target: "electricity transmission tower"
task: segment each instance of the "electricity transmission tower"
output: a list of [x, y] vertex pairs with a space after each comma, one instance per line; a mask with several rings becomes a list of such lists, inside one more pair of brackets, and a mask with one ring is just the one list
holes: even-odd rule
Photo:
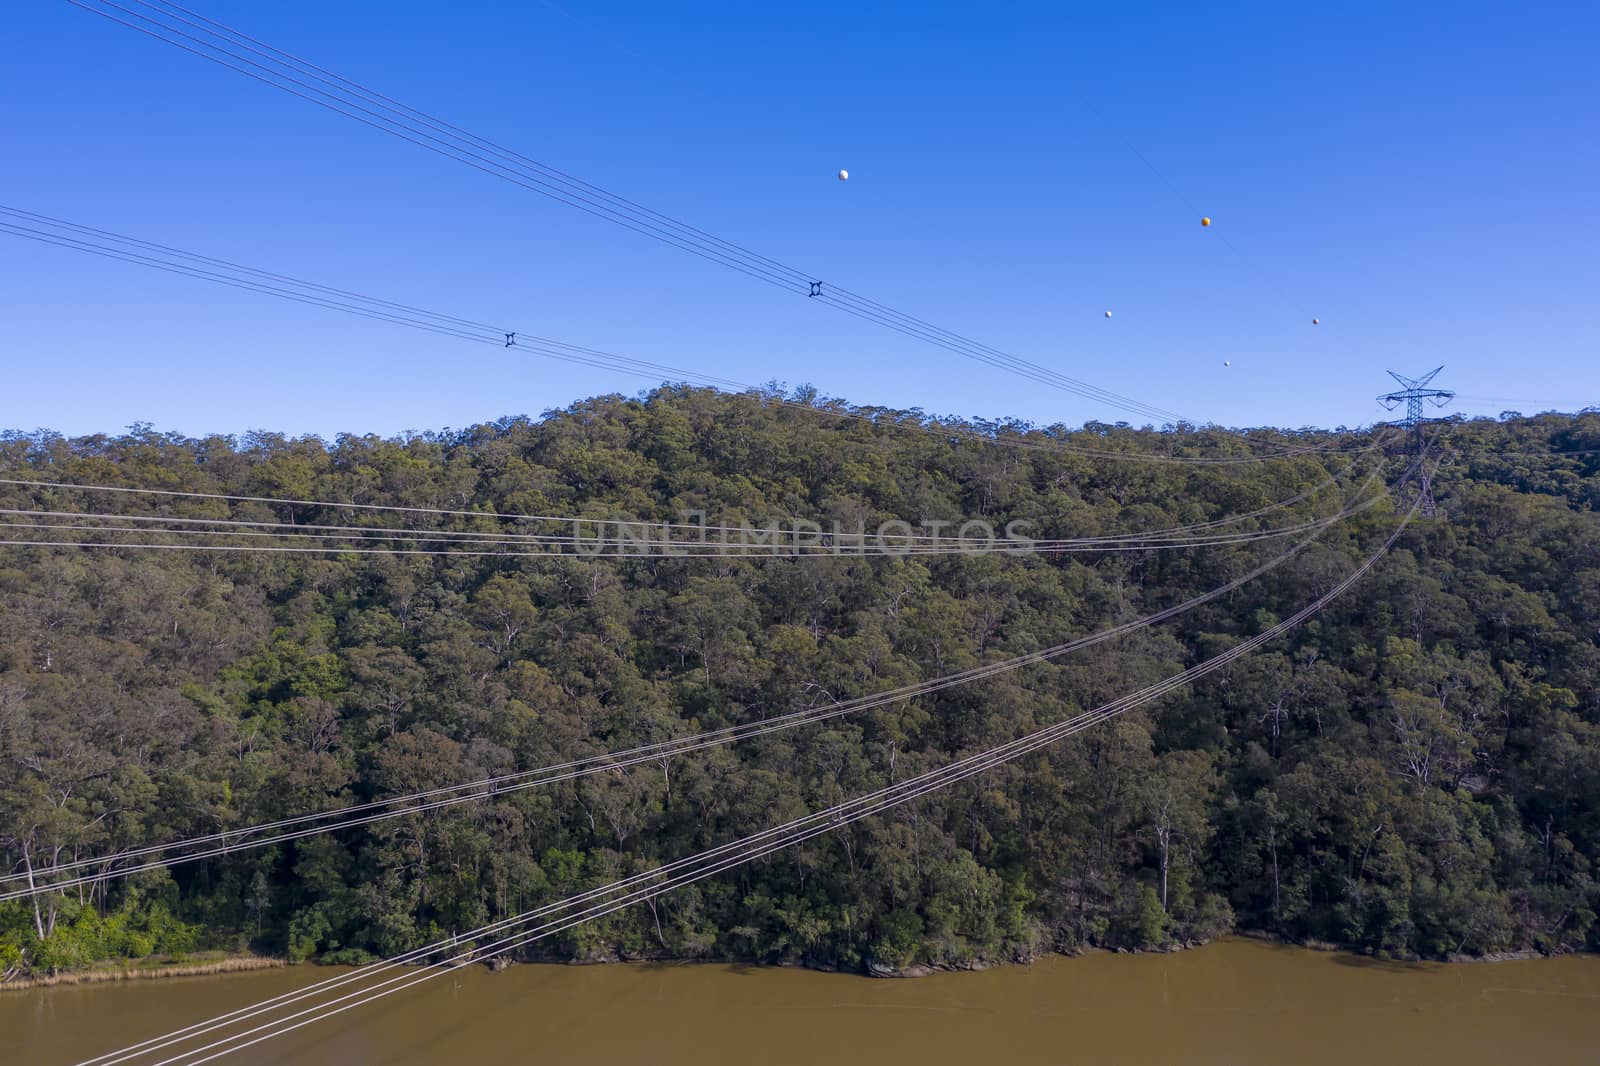
[[1388, 372], [1403, 388], [1377, 398], [1386, 410], [1394, 411], [1403, 401], [1406, 405], [1406, 415], [1400, 422], [1406, 429], [1406, 470], [1395, 487], [1396, 494], [1405, 499], [1409, 485], [1415, 480], [1420, 495], [1422, 515], [1432, 518], [1436, 512], [1430, 476], [1422, 460], [1425, 446], [1422, 434], [1424, 400], [1430, 401], [1435, 407], [1442, 407], [1455, 397], [1454, 391], [1427, 387], [1441, 370], [1441, 366], [1416, 379], [1407, 378], [1392, 371]]

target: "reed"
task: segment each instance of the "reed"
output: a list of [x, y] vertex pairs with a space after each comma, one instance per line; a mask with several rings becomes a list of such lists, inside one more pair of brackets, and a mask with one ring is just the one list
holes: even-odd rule
[[170, 957], [160, 956], [121, 961], [113, 964], [99, 964], [86, 970], [22, 977], [0, 984], [0, 992], [16, 991], [55, 986], [176, 977], [201, 976], [282, 967], [288, 964], [283, 958], [253, 955], [228, 955], [215, 958], [186, 961], [162, 961]]

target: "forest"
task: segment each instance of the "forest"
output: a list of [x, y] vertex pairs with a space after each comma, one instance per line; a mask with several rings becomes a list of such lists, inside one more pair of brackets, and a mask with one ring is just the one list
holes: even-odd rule
[[[389, 437], [185, 436], [138, 425], [121, 435], [0, 434], [1, 541], [0, 548], [0, 875], [50, 883], [54, 866], [120, 851], [550, 764], [881, 692], [1090, 635], [1198, 596], [1305, 542], [1272, 571], [1179, 616], [1069, 655], [812, 726], [351, 829], [0, 903], [0, 979], [73, 971], [102, 961], [222, 949], [343, 963], [385, 957], [758, 830], [1064, 719], [1204, 660], [1291, 615], [1380, 549], [1406, 511], [1383, 487], [1401, 474], [1404, 439], [1394, 432], [992, 424], [848, 405], [808, 390], [738, 394], [671, 386], [467, 428]], [[1364, 580], [1284, 638], [1165, 698], [979, 777], [537, 944], [537, 958], [727, 959], [882, 972], [1014, 960], [1089, 947], [1163, 949], [1241, 931], [1401, 958], [1600, 949], [1600, 412], [1433, 423], [1438, 516], [1415, 518]], [[40, 531], [39, 511], [463, 532], [533, 528], [493, 514], [737, 525], [1028, 522], [1031, 538], [1103, 537], [1224, 520], [1261, 538], [1121, 551], [611, 558], [578, 554], [199, 551], [49, 545], [108, 540], [112, 533]], [[40, 482], [203, 494], [155, 496], [41, 486]], [[1377, 493], [1376, 502], [1306, 534], [1307, 525]]]

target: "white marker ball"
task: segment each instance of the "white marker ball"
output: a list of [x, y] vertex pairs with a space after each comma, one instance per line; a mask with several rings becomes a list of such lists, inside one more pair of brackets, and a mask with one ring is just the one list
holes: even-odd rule
[[1112, 311], [1108, 310], [1104, 312], [1104, 317], [1108, 319], [1112, 317]]
[[848, 180], [849, 175], [848, 171], [844, 169], [840, 169], [838, 172], [838, 180], [843, 181]]
[[1231, 367], [1231, 361], [1229, 361], [1225, 360], [1223, 365], [1226, 367]]

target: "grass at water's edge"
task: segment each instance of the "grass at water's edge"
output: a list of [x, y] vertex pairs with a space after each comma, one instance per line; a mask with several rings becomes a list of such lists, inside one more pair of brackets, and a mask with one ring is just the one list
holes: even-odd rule
[[101, 963], [88, 969], [51, 975], [23, 977], [0, 984], [0, 993], [55, 986], [173, 977], [200, 976], [282, 967], [288, 964], [283, 958], [241, 953], [218, 952], [194, 952], [181, 958], [163, 955]]
[[[21, 978], [0, 984], [0, 993], [48, 987], [173, 977], [206, 976], [284, 967], [290, 964], [282, 957], [216, 951], [192, 953], [181, 958], [163, 955], [101, 963], [89, 969], [53, 975]], [[1082, 947], [1065, 951], [1046, 950], [1030, 956], [974, 959], [964, 963], [916, 964], [902, 969], [870, 968], [859, 972], [867, 976], [897, 978], [925, 976], [940, 972], [981, 971], [1005, 965], [1026, 965], [1048, 955], [1074, 956], [1107, 953], [1134, 954], [1158, 954], [1203, 947], [1211, 940], [1140, 950]], [[579, 958], [554, 953], [522, 956], [517, 961], [538, 964], [594, 965], [615, 964], [671, 964], [752, 965], [751, 961], [733, 958], [685, 958], [647, 954], [635, 955], [603, 951]], [[1445, 959], [1388, 959], [1397, 964], [1424, 962], [1455, 964], [1528, 960], [1556, 957], [1530, 949], [1477, 956], [1455, 954]], [[1248, 930], [1225, 937], [1264, 942], [1288, 948], [1366, 956], [1339, 945], [1317, 941], [1293, 942], [1262, 931]], [[777, 968], [796, 967], [838, 973], [835, 967], [818, 966], [797, 960], [753, 964]]]

